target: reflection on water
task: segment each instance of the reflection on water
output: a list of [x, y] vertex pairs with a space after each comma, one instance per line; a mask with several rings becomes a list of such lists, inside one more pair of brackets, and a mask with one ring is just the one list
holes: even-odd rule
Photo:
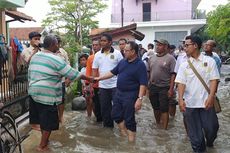
[[[65, 123], [61, 125], [60, 130], [52, 133], [50, 145], [51, 151], [49, 152], [60, 153], [73, 153], [77, 152], [82, 153], [128, 153], [188, 153], [192, 152], [190, 143], [183, 126], [182, 119], [182, 114], [177, 110], [176, 118], [170, 118], [169, 127], [167, 131], [160, 129], [156, 126], [152, 109], [149, 101], [145, 99], [142, 110], [136, 114], [137, 126], [137, 139], [135, 144], [128, 143], [126, 138], [120, 136], [119, 133], [118, 128], [111, 129], [103, 128], [102, 125], [95, 122], [95, 118], [88, 119], [85, 112], [75, 112], [69, 111], [65, 112]], [[223, 81], [226, 76], [230, 77], [230, 67], [225, 65], [223, 67], [223, 73], [220, 84], [218, 95], [221, 101], [222, 112], [218, 114], [220, 125], [219, 133], [214, 145], [214, 148], [208, 148], [208, 153], [230, 153], [230, 103], [230, 84]], [[27, 138], [23, 144], [24, 150], [25, 153], [31, 153], [36, 151], [34, 149], [39, 142], [41, 133], [33, 131], [28, 139]]]

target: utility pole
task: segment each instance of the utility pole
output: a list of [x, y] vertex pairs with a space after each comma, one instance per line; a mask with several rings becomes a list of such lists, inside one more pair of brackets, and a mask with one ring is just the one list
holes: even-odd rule
[[124, 11], [123, 2], [125, 1], [121, 0], [121, 25], [123, 28], [124, 18]]

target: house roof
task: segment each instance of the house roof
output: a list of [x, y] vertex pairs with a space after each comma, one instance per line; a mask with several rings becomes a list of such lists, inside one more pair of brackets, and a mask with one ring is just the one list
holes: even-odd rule
[[29, 40], [29, 36], [28, 38], [29, 33], [33, 31], [41, 33], [42, 32], [44, 28], [40, 27], [28, 27], [26, 28], [11, 28], [9, 29], [10, 33], [10, 38], [17, 36], [16, 37], [20, 40]]
[[10, 17], [14, 19], [9, 21], [13, 21], [17, 20], [21, 22], [24, 22], [25, 20], [32, 21], [36, 22], [32, 17], [25, 14], [16, 10], [12, 11], [14, 10], [5, 10], [5, 14]]
[[135, 37], [135, 39], [139, 40], [140, 41], [144, 39], [145, 35], [142, 33], [138, 31], [136, 31], [136, 28], [137, 24], [135, 23], [133, 24], [132, 24], [122, 27], [114, 29], [96, 29], [92, 30], [90, 35], [91, 39], [96, 39], [100, 38], [103, 33], [107, 33], [113, 35], [113, 36], [116, 35], [120, 35], [126, 32], [129, 33]]

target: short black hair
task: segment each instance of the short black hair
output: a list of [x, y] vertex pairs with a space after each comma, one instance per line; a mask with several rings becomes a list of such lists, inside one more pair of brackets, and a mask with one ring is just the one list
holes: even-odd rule
[[48, 35], [44, 38], [43, 42], [43, 46], [45, 49], [49, 48], [49, 47], [59, 41], [57, 40], [56, 36], [52, 35]]
[[132, 50], [133, 49], [134, 49], [136, 54], [138, 54], [139, 49], [138, 44], [133, 41], [130, 41], [126, 44], [129, 44]]
[[118, 41], [118, 42], [123, 41], [126, 43], [129, 42], [124, 38], [120, 38]]
[[149, 47], [150, 46], [153, 50], [154, 46], [152, 43], [149, 43], [148, 46]]
[[79, 58], [79, 62], [80, 60], [81, 59], [83, 58], [88, 59], [88, 54], [81, 54]]
[[197, 44], [199, 50], [200, 48], [201, 50], [202, 43], [202, 39], [201, 41], [200, 37], [193, 35], [188, 35], [190, 36], [186, 36], [185, 40], [186, 40], [190, 39], [192, 42]]
[[35, 31], [31, 32], [29, 34], [29, 38], [31, 41], [33, 37], [41, 37], [41, 34]]
[[59, 35], [55, 35], [55, 36], [58, 41], [58, 43], [61, 43], [62, 41], [60, 36]]
[[104, 35], [103, 33], [101, 37], [106, 37], [108, 41], [112, 41], [112, 36], [110, 34], [106, 33], [104, 33]]
[[169, 48], [171, 49], [175, 49], [177, 47], [174, 45], [170, 45]]
[[100, 43], [100, 39], [93, 39], [92, 42], [96, 41]]

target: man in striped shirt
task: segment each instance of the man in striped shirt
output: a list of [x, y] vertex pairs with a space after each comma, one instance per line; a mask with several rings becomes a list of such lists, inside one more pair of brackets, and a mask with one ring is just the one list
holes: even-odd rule
[[58, 43], [56, 37], [52, 35], [47, 35], [44, 40], [44, 50], [35, 54], [31, 59], [28, 71], [29, 88], [28, 92], [30, 96], [30, 106], [29, 110], [30, 116], [30, 124], [35, 125], [39, 124], [42, 134], [40, 143], [37, 149], [39, 151], [44, 151], [48, 149], [48, 144], [50, 133], [54, 130], [58, 130], [59, 126], [58, 112], [57, 107], [62, 101], [62, 77], [66, 77], [71, 80], [80, 79], [88, 79], [84, 75], [80, 75], [79, 72], [75, 70], [69, 65], [60, 57], [54, 54], [59, 50]]

